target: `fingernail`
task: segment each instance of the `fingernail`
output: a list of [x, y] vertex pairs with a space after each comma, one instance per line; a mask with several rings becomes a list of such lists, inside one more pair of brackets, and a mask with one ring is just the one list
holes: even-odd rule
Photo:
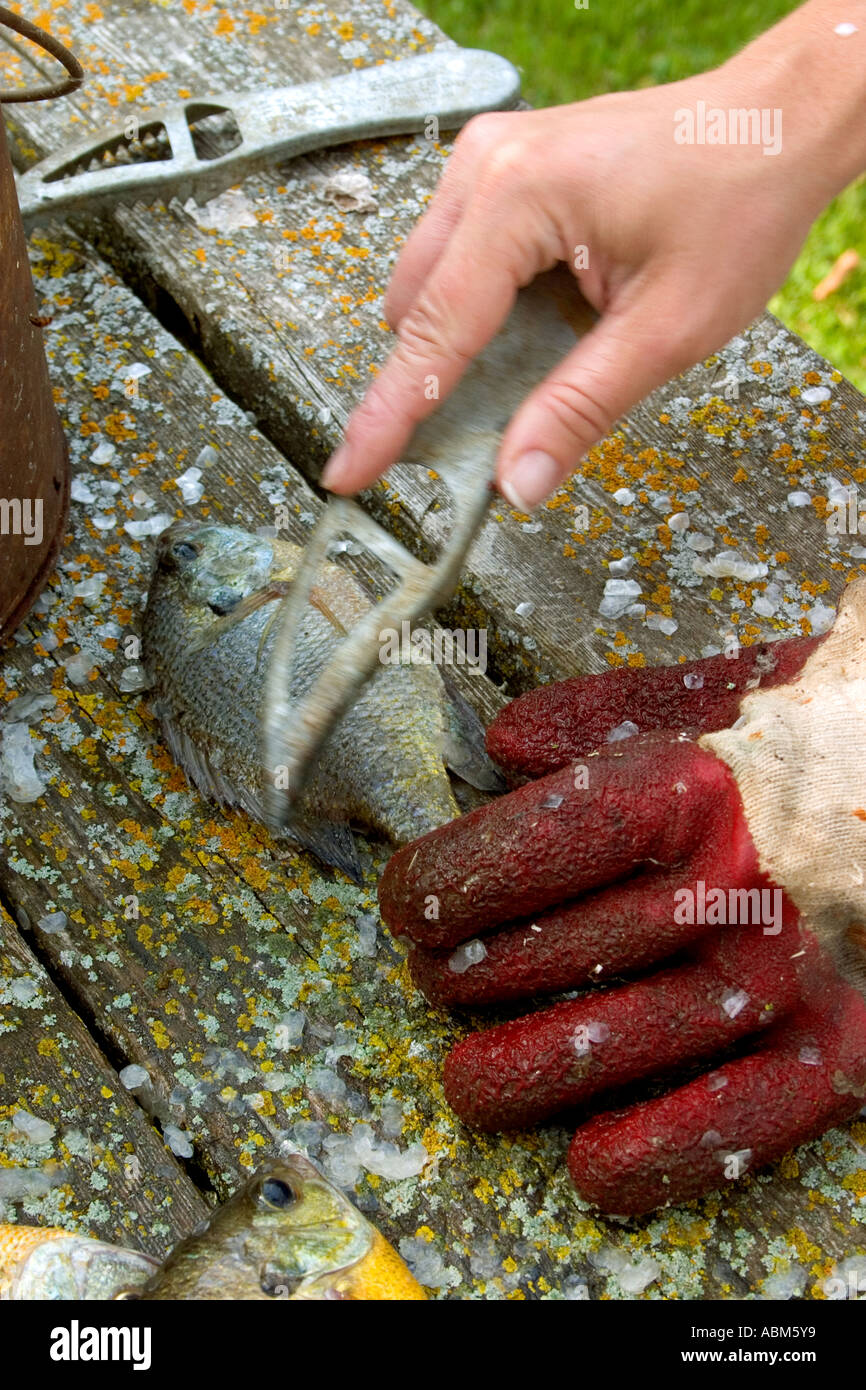
[[349, 456], [349, 450], [344, 443], [338, 447], [330, 457], [320, 477], [319, 481], [321, 486], [328, 488], [340, 481], [340, 475], [343, 471]]
[[506, 499], [516, 510], [529, 512], [553, 491], [560, 481], [561, 469], [553, 457], [541, 450], [532, 450], [521, 455], [510, 469], [507, 476], [500, 480], [499, 487]]

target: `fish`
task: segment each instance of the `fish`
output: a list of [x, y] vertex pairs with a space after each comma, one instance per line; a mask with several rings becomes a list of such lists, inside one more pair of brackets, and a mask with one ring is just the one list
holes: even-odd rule
[[335, 1185], [331, 1183], [303, 1155], [291, 1154], [262, 1162], [251, 1179], [176, 1245], [165, 1261], [54, 1228], [0, 1226], [0, 1299], [108, 1299], [154, 1301], [213, 1300], [277, 1301], [362, 1300], [426, 1300], [426, 1294], [395, 1249]]
[[55, 1227], [43, 1228], [0, 1223], [0, 1301], [61, 1300], [80, 1300], [91, 1301], [115, 1298], [119, 1290], [141, 1285], [159, 1269], [159, 1262], [148, 1255]]
[[[274, 605], [289, 592], [303, 554], [301, 546], [219, 523], [177, 522], [160, 536], [142, 629], [142, 658], [153, 679], [151, 705], [173, 757], [201, 793], [226, 806], [243, 808], [257, 821], [266, 822], [264, 769], [260, 749], [260, 712], [268, 660], [275, 634]], [[505, 784], [485, 750], [483, 726], [474, 711], [447, 683], [436, 664], [423, 656], [408, 663], [383, 664], [336, 727], [323, 748], [290, 828], [295, 841], [357, 882], [363, 878], [352, 827], [380, 833], [397, 845], [406, 844], [460, 814], [445, 766], [480, 791], [501, 792]], [[290, 697], [301, 697], [311, 686], [343, 637], [373, 606], [362, 586], [339, 565], [329, 562], [323, 568], [305, 614], [290, 679]]]

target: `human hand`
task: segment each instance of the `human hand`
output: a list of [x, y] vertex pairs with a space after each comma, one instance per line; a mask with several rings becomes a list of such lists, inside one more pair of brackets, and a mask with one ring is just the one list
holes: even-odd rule
[[[578, 1192], [606, 1211], [629, 1215], [696, 1195], [762, 1165], [858, 1111], [866, 1095], [866, 893], [861, 866], [866, 855], [866, 583], [851, 586], [830, 634], [743, 650], [737, 660], [721, 658], [647, 671], [623, 671], [541, 687], [504, 708], [487, 734], [490, 754], [518, 774], [540, 778], [403, 848], [388, 864], [380, 886], [381, 915], [395, 933], [409, 935], [412, 977], [433, 1004], [479, 1006], [638, 975], [632, 982], [581, 995], [465, 1038], [445, 1062], [445, 1096], [465, 1122], [481, 1129], [515, 1129], [573, 1107], [612, 1105], [623, 1086], [662, 1077], [671, 1089], [652, 1099], [595, 1115], [578, 1127], [568, 1156]], [[631, 738], [604, 741], [627, 720], [640, 729]], [[682, 1085], [683, 1069], [711, 1065], [721, 1063]]]
[[[596, 325], [520, 406], [504, 434], [498, 462], [498, 486], [512, 505], [526, 512], [555, 488], [620, 417], [655, 387], [719, 348], [761, 311], [783, 279], [818, 211], [858, 170], [863, 157], [862, 119], [852, 120], [864, 87], [853, 44], [824, 55], [832, 16], [818, 18], [813, 11], [830, 10], [838, 0], [814, 0], [721, 68], [678, 83], [536, 111], [493, 113], [474, 118], [460, 135], [431, 204], [403, 248], [385, 301], [398, 344], [348, 423], [344, 442], [323, 473], [323, 484], [340, 493], [356, 492], [397, 461], [417, 424], [437, 406], [425, 385], [436, 377], [439, 401], [451, 392], [470, 361], [504, 324], [519, 288], [559, 261], [571, 266], [580, 289], [601, 316]], [[769, 121], [760, 141], [740, 144], [677, 143], [678, 112], [697, 110], [698, 104], [727, 113], [752, 109]], [[821, 57], [834, 64], [830, 84], [823, 67], [813, 72]]]

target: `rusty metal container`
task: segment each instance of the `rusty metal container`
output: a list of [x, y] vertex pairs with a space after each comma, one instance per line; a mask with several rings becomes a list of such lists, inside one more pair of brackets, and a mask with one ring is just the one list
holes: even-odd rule
[[61, 545], [69, 504], [69, 466], [67, 445], [53, 399], [25, 237], [19, 210], [1, 105], [63, 94], [81, 83], [81, 70], [73, 58], [49, 36], [0, 6], [0, 23], [37, 42], [62, 61], [72, 75], [68, 82], [0, 93], [0, 640], [9, 636], [27, 613], [47, 579]]

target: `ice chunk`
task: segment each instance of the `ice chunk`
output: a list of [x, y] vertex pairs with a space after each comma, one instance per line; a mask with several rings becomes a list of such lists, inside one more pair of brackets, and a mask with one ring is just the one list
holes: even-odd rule
[[622, 487], [613, 493], [613, 499], [619, 506], [627, 506], [632, 504], [635, 500], [635, 494], [628, 487]]
[[841, 22], [834, 27], [834, 33], [839, 36], [844, 37], [848, 37], [858, 32], [858, 27], [850, 22]]
[[831, 391], [824, 386], [806, 388], [801, 393], [801, 400], [806, 404], [810, 406], [817, 405], [828, 401], [831, 397]]
[[152, 683], [152, 678], [146, 667], [137, 663], [133, 663], [126, 666], [119, 677], [119, 689], [124, 693], [136, 693], [147, 689]]
[[670, 529], [674, 532], [685, 532], [688, 528], [690, 524], [690, 518], [688, 512], [682, 511], [670, 515], [667, 523]]
[[641, 585], [637, 581], [618, 578], [614, 578], [606, 581], [604, 588], [604, 594], [599, 607], [599, 612], [601, 616], [609, 618], [616, 618], [624, 614], [639, 596], [641, 591]]
[[721, 1072], [717, 1071], [708, 1074], [706, 1078], [708, 1089], [714, 1091], [724, 1088], [728, 1085], [728, 1078]]
[[124, 531], [134, 539], [141, 539], [151, 536], [158, 536], [174, 522], [174, 516], [166, 513], [158, 513], [148, 518], [125, 522]]
[[129, 1064], [118, 1073], [120, 1081], [126, 1089], [133, 1091], [142, 1087], [150, 1081], [149, 1073], [143, 1066], [136, 1064]]
[[589, 1253], [588, 1259], [593, 1268], [618, 1275], [630, 1264], [629, 1258], [624, 1251], [614, 1246], [607, 1244]]
[[193, 1146], [187, 1133], [174, 1124], [168, 1123], [164, 1126], [163, 1135], [164, 1141], [174, 1155], [181, 1158], [191, 1158], [194, 1152]]
[[638, 726], [631, 721], [625, 720], [620, 724], [611, 729], [607, 735], [607, 742], [611, 743], [624, 740], [639, 734]]
[[541, 804], [541, 809], [558, 809], [564, 802], [564, 795], [551, 793], [545, 797]]
[[58, 911], [53, 913], [47, 914], [38, 919], [36, 924], [39, 929], [48, 935], [58, 934], [66, 929], [68, 922], [68, 918], [66, 913], [62, 911]]
[[316, 1095], [327, 1104], [337, 1105], [345, 1099], [347, 1088], [346, 1083], [337, 1073], [328, 1067], [321, 1066], [311, 1069], [308, 1078], [308, 1088]]
[[208, 444], [203, 447], [196, 458], [195, 463], [195, 467], [200, 470], [207, 468], [215, 464], [218, 460], [218, 452], [212, 445]]
[[750, 562], [733, 550], [719, 553], [706, 562], [696, 556], [692, 563], [695, 573], [716, 578], [736, 578], [746, 583], [765, 576], [769, 570], [764, 562]]
[[693, 672], [688, 672], [683, 677], [683, 683], [686, 689], [691, 690], [699, 690], [703, 688], [704, 684], [704, 675]]
[[61, 1168], [47, 1172], [40, 1169], [0, 1168], [0, 1201], [16, 1202], [44, 1196], [57, 1186], [68, 1180], [68, 1176]]
[[410, 1268], [418, 1282], [430, 1288], [441, 1288], [452, 1283], [454, 1277], [450, 1275], [436, 1246], [422, 1237], [405, 1237], [399, 1241], [399, 1252]]
[[96, 447], [90, 457], [91, 462], [98, 465], [106, 464], [112, 461], [116, 452], [116, 446], [111, 442], [107, 440], [102, 440]]
[[338, 1133], [329, 1133], [322, 1142], [326, 1175], [337, 1185], [343, 1187], [354, 1187], [360, 1175], [361, 1167], [355, 1152], [352, 1136]]
[[29, 1142], [38, 1145], [48, 1143], [53, 1137], [55, 1133], [55, 1124], [33, 1115], [20, 1107], [12, 1110], [11, 1118], [13, 1129], [24, 1135]]
[[753, 612], [762, 617], [769, 618], [773, 616], [777, 610], [778, 606], [778, 601], [774, 601], [765, 595], [759, 595], [753, 600], [752, 607]]
[[827, 632], [833, 625], [836, 615], [835, 609], [819, 602], [808, 613], [813, 635], [820, 635]]
[[808, 506], [811, 501], [811, 497], [809, 493], [802, 490], [796, 490], [789, 493], [787, 497], [788, 506], [796, 508]]
[[99, 599], [108, 577], [106, 572], [97, 572], [78, 582], [72, 587], [72, 596], [83, 598], [88, 606], [94, 605]]
[[25, 722], [33, 716], [38, 716], [55, 707], [57, 703], [57, 697], [49, 692], [18, 696], [3, 708], [4, 719], [10, 723]]
[[448, 960], [448, 969], [457, 974], [463, 974], [471, 967], [483, 961], [487, 955], [487, 950], [483, 942], [478, 939], [473, 939], [462, 944], [452, 953]]
[[280, 1050], [290, 1050], [300, 1046], [307, 1021], [306, 1015], [303, 1010], [292, 1010], [282, 1015], [274, 1030], [274, 1046]]
[[70, 683], [76, 686], [84, 684], [88, 679], [91, 673], [98, 668], [99, 655], [95, 650], [83, 648], [63, 662]]
[[721, 1004], [724, 1011], [730, 1019], [734, 1019], [739, 1015], [749, 1002], [749, 994], [744, 990], [728, 989], [722, 997]]
[[397, 1139], [402, 1132], [404, 1114], [402, 1102], [394, 1098], [388, 1098], [383, 1102], [380, 1113], [380, 1124], [383, 1137], [387, 1139]]
[[378, 923], [376, 917], [371, 914], [363, 914], [356, 921], [358, 944], [361, 954], [367, 957], [372, 957], [376, 955], [378, 942]]
[[337, 206], [342, 211], [363, 212], [378, 212], [378, 206], [369, 177], [359, 170], [341, 170], [329, 178], [322, 186], [322, 193], [325, 199]]
[[608, 1025], [601, 1021], [592, 1020], [577, 1027], [573, 1036], [573, 1047], [578, 1056], [588, 1056], [594, 1045], [598, 1045], [608, 1040], [610, 1036], [610, 1029]]
[[192, 197], [184, 203], [184, 209], [201, 229], [228, 233], [243, 229], [256, 227], [258, 223], [253, 206], [243, 191], [237, 187], [212, 198], [200, 208]]
[[182, 495], [184, 502], [189, 505], [193, 505], [200, 501], [204, 493], [204, 486], [200, 481], [202, 474], [201, 469], [195, 466], [191, 466], [182, 474], [177, 477], [175, 482]]
[[624, 1292], [635, 1294], [641, 1293], [656, 1280], [661, 1272], [661, 1266], [648, 1255], [641, 1259], [626, 1266], [618, 1275], [620, 1285]]
[[79, 477], [74, 477], [70, 486], [70, 497], [72, 501], [86, 504], [90, 504], [96, 501], [96, 496], [85, 480]]
[[752, 1159], [753, 1152], [749, 1147], [740, 1150], [727, 1153], [719, 1151], [718, 1157], [732, 1177], [736, 1179], [745, 1173]]
[[37, 800], [44, 792], [46, 784], [35, 768], [34, 757], [36, 746], [31, 738], [29, 727], [23, 723], [5, 724], [0, 735], [0, 780], [11, 800], [21, 803], [29, 803]]
[[292, 1135], [295, 1143], [309, 1155], [314, 1155], [320, 1150], [325, 1137], [331, 1133], [328, 1126], [323, 1121], [301, 1120], [295, 1123], [292, 1130]]
[[801, 1064], [809, 1066], [820, 1066], [822, 1062], [822, 1056], [819, 1047], [805, 1045], [799, 1049], [798, 1058]]
[[614, 559], [609, 562], [608, 569], [610, 574], [616, 576], [625, 575], [633, 568], [635, 561], [633, 556], [626, 556], [619, 559]]
[[687, 547], [696, 552], [704, 553], [712, 548], [714, 543], [712, 539], [700, 532], [695, 532], [686, 536], [685, 542]]
[[351, 1137], [355, 1156], [360, 1165], [370, 1172], [390, 1180], [398, 1180], [421, 1174], [429, 1159], [428, 1151], [422, 1143], [416, 1142], [401, 1151], [396, 1144], [387, 1140], [378, 1141], [370, 1125], [363, 1122], [354, 1124]]
[[534, 613], [536, 605], [531, 601], [523, 601], [516, 606], [515, 611], [516, 615], [520, 617], [528, 618]]

